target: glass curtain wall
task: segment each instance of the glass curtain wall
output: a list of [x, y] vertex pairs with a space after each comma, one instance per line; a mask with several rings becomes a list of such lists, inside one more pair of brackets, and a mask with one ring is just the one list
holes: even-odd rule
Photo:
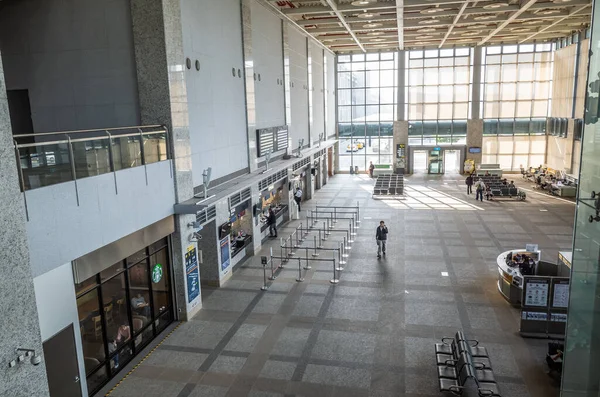
[[338, 99], [339, 163], [339, 169], [346, 172], [351, 167], [364, 171], [371, 161], [375, 164], [392, 164], [392, 156], [393, 122], [396, 114], [398, 82], [397, 77], [398, 60], [397, 53], [372, 53], [368, 54], [339, 55], [338, 60], [337, 76], [338, 80]]
[[[600, 204], [598, 194], [600, 190], [600, 124], [598, 120], [599, 115], [600, 71], [600, 53], [594, 50], [590, 52], [586, 103], [579, 182], [578, 201], [575, 224], [574, 247], [571, 274], [569, 310], [568, 314], [566, 343], [564, 357], [562, 388], [561, 397], [599, 396], [600, 388], [600, 362], [598, 358], [600, 354], [600, 222], [596, 221]], [[600, 41], [600, 30], [593, 28], [590, 47], [595, 49]], [[595, 7], [593, 18], [593, 27], [600, 26], [600, 11]]]
[[482, 83], [482, 105], [484, 122], [483, 155], [482, 163], [497, 164], [504, 170], [518, 171], [520, 167], [537, 166], [545, 162], [545, 145], [546, 121], [551, 103], [553, 55], [552, 44], [522, 44], [487, 47], [483, 49]]
[[83, 351], [89, 394], [92, 395], [120, 370], [131, 358], [137, 354], [157, 335], [167, 327], [173, 320], [168, 239], [165, 238], [121, 261], [76, 286], [77, 302]]
[[421, 146], [452, 145], [466, 145], [467, 120], [470, 116], [471, 102], [471, 64], [472, 48], [458, 48], [453, 49], [409, 51], [406, 63], [406, 70], [408, 86], [406, 90], [406, 99], [408, 97], [409, 145]]

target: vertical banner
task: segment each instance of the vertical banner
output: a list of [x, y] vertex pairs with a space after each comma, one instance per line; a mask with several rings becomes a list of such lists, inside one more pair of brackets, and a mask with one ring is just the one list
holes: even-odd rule
[[190, 303], [196, 299], [199, 295], [200, 288], [199, 287], [199, 271], [197, 255], [197, 251], [195, 245], [190, 245], [187, 249], [185, 256], [186, 274], [187, 281], [187, 285], [188, 303]]
[[230, 263], [230, 241], [229, 236], [227, 236], [220, 242], [221, 258], [221, 271], [224, 271], [229, 267]]

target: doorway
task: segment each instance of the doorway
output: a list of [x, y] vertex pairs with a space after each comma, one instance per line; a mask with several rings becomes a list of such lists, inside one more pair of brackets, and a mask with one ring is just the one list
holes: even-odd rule
[[452, 174], [460, 172], [460, 154], [459, 150], [444, 150], [444, 165], [445, 173], [450, 173]]
[[413, 161], [412, 172], [415, 174], [428, 173], [427, 156], [427, 151], [423, 150], [415, 150], [413, 153]]
[[82, 397], [79, 373], [79, 368], [75, 344], [73, 323], [42, 344], [43, 348], [50, 394], [51, 397]]

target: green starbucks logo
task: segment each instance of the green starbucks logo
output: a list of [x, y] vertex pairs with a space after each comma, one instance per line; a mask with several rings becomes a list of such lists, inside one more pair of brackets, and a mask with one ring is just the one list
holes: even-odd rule
[[161, 264], [156, 264], [152, 269], [152, 275], [151, 273], [152, 281], [153, 283], [157, 283], [162, 279], [163, 273], [163, 269]]

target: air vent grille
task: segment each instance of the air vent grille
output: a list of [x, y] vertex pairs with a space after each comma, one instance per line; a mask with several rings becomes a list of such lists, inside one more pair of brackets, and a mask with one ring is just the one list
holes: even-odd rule
[[269, 186], [287, 177], [287, 170], [281, 170], [260, 181], [258, 185], [260, 191], [266, 190]]

